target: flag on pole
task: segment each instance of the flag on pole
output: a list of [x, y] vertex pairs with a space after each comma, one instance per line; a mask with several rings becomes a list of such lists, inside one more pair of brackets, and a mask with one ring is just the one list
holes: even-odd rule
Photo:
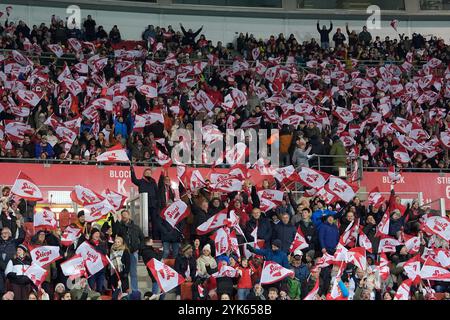
[[21, 198], [31, 201], [40, 201], [44, 199], [41, 192], [37, 185], [33, 181], [32, 179], [22, 172], [20, 172], [11, 190], [11, 193], [16, 195]]
[[154, 258], [147, 263], [147, 266], [150, 270], [153, 276], [156, 280], [162, 292], [165, 293], [182, 284], [185, 280], [184, 278], [169, 266]]

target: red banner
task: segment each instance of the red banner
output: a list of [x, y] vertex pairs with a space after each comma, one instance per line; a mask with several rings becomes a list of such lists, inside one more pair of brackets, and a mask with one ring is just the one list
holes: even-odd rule
[[[129, 166], [118, 166], [72, 165], [67, 165], [55, 164], [47, 166], [40, 164], [8, 163], [1, 163], [0, 168], [2, 173], [0, 176], [0, 185], [6, 185], [11, 186], [14, 182], [19, 172], [21, 171], [27, 174], [41, 188], [45, 202], [48, 198], [48, 191], [72, 191], [74, 186], [78, 184], [89, 188], [99, 193], [107, 189], [112, 190], [125, 195], [129, 195], [131, 187], [134, 187], [137, 193], [137, 187], [131, 181], [131, 175]], [[250, 179], [259, 186], [264, 178], [268, 178], [273, 182], [273, 177], [261, 176], [256, 169], [249, 169]], [[168, 170], [170, 179], [178, 184], [176, 167], [170, 167]], [[135, 172], [138, 179], [142, 177], [143, 172], [147, 167], [134, 166]], [[212, 170], [208, 168], [198, 168], [206, 180]], [[154, 173], [153, 177], [157, 182], [163, 169], [160, 167], [156, 167]], [[224, 173], [229, 170], [217, 168], [213, 171], [220, 173]]]
[[[446, 208], [450, 208], [450, 173], [416, 173], [406, 172], [401, 174], [401, 179], [394, 186], [396, 192], [422, 192], [424, 203], [427, 203], [442, 198], [444, 198], [446, 202]], [[370, 192], [373, 188], [378, 187], [381, 192], [390, 192], [390, 188], [391, 182], [386, 172], [364, 172], [362, 181], [361, 182], [361, 187], [365, 187], [367, 192]], [[409, 195], [401, 196], [401, 198], [417, 198], [417, 195]]]

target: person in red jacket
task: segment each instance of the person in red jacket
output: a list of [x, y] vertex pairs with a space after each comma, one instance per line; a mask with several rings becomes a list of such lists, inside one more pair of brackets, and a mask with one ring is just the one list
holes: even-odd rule
[[241, 263], [241, 265], [237, 268], [239, 276], [239, 278], [237, 286], [237, 294], [238, 300], [246, 300], [246, 299], [250, 292], [253, 287], [251, 275], [254, 273], [254, 268], [250, 265], [249, 264], [247, 259], [246, 258], [242, 258]]

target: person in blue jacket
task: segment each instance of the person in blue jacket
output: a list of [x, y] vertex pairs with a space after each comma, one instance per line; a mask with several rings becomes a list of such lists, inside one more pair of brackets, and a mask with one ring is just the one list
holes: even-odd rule
[[123, 117], [121, 116], [114, 118], [114, 135], [116, 136], [119, 134], [121, 134], [124, 139], [126, 139], [128, 138], [128, 134], [127, 125], [124, 121]]
[[318, 203], [319, 209], [314, 211], [311, 218], [312, 221], [316, 227], [317, 230], [319, 230], [319, 228], [322, 224], [322, 218], [330, 214], [335, 217], [336, 213], [335, 211], [332, 211], [326, 208], [323, 208], [323, 204], [320, 202]]
[[290, 268], [287, 256], [287, 254], [281, 250], [280, 250], [282, 245], [281, 240], [277, 239], [276, 239], [271, 242], [273, 243], [272, 244], [271, 249], [256, 249], [251, 246], [247, 243], [247, 248], [249, 251], [258, 255], [264, 256], [265, 260], [267, 261], [271, 261], [275, 262], [279, 264], [285, 268]]
[[319, 230], [319, 240], [321, 248], [323, 253], [327, 252], [332, 255], [334, 254], [336, 247], [339, 241], [339, 231], [335, 223], [334, 215], [330, 213], [326, 215], [326, 220], [321, 226]]
[[42, 153], [46, 153], [47, 157], [45, 158], [53, 158], [54, 156], [54, 151], [51, 145], [47, 142], [47, 138], [46, 136], [42, 136], [41, 141], [40, 143], [36, 143], [35, 148], [35, 158], [39, 159], [40, 158], [41, 158]]

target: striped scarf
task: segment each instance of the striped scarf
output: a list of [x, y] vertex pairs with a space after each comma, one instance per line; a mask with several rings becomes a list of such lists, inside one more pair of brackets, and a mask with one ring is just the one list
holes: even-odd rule
[[[119, 273], [122, 272], [123, 268], [123, 265], [121, 260], [124, 252], [124, 250], [111, 250], [110, 258], [113, 265]], [[113, 274], [115, 270], [111, 270], [112, 275]]]

